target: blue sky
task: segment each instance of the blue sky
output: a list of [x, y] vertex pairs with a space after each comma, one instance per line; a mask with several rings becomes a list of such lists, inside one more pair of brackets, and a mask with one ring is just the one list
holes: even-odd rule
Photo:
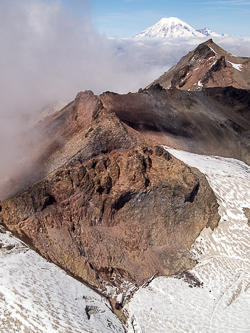
[[[189, 24], [196, 29], [208, 27], [214, 31], [221, 33], [226, 33], [232, 35], [250, 36], [250, 1], [233, 0], [209, 1], [200, 1], [192, 0], [188, 1], [168, 0], [110, 0], [106, 1], [102, 0], [88, 0], [88, 7], [90, 10], [93, 24], [97, 29], [101, 33], [111, 37], [124, 37], [136, 34], [159, 21], [162, 17], [168, 17], [172, 16], [177, 17]], [[63, 0], [67, 7], [79, 14], [84, 11], [82, 6], [87, 3], [85, 0]]]

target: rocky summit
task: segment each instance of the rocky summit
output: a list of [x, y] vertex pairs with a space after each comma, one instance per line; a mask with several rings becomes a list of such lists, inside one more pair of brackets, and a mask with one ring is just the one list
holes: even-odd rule
[[196, 263], [190, 259], [189, 248], [204, 227], [216, 228], [219, 218], [217, 211], [218, 207], [214, 194], [204, 176], [196, 169], [189, 167], [172, 156], [153, 140], [144, 138], [142, 134], [120, 120], [114, 112], [104, 105], [101, 97], [87, 91], [78, 94], [75, 100], [63, 109], [38, 124], [46, 139], [32, 157], [34, 165], [29, 170], [29, 177], [19, 182], [15, 190], [17, 194], [1, 203], [0, 221], [13, 232], [33, 246], [44, 257], [52, 261], [76, 277], [88, 283], [109, 297], [114, 290], [128, 292], [132, 287], [141, 285], [154, 275], [170, 275], [191, 268]]
[[241, 89], [250, 89], [250, 58], [235, 56], [225, 51], [210, 39], [209, 40], [201, 44], [196, 48], [185, 56], [173, 67], [159, 78], [155, 80], [152, 84], [156, 84], [159, 83], [165, 89], [177, 87], [176, 88], [184, 90], [200, 90], [211, 87], [223, 87], [232, 86]]
[[[219, 49], [208, 40], [180, 61], [185, 64], [185, 59], [189, 59], [189, 68], [187, 72], [178, 64], [171, 70], [167, 80], [159, 81], [136, 93], [122, 95], [106, 92], [97, 97], [92, 91], [79, 92], [74, 101], [35, 124], [29, 132], [21, 134], [20, 141], [28, 148], [22, 150], [24, 155], [17, 168], [10, 169], [0, 188], [0, 223], [34, 247], [42, 256], [55, 263], [74, 276], [114, 300], [118, 294], [130, 295], [135, 289], [157, 275], [173, 275], [192, 268], [195, 264], [190, 255], [190, 247], [204, 228], [216, 228], [219, 218], [216, 198], [204, 175], [196, 169], [188, 166], [167, 152], [164, 145], [199, 153], [232, 157], [250, 163], [250, 99], [249, 90], [242, 87], [217, 87], [216, 74], [224, 73], [221, 77], [226, 79], [231, 72], [240, 80], [249, 72], [249, 60], [240, 63], [231, 61], [225, 54], [219, 55]], [[206, 62], [210, 60], [224, 65], [213, 72], [208, 81], [209, 88], [195, 89], [190, 70], [201, 75]], [[164, 82], [170, 82], [171, 89], [164, 89]]]

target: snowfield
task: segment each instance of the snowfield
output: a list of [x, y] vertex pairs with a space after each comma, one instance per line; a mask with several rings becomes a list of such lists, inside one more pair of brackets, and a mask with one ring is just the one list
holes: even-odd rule
[[87, 287], [66, 274], [63, 270], [48, 262], [7, 231], [1, 227], [0, 234], [0, 333], [10, 333], [14, 332], [19, 333], [82, 333], [87, 332], [92, 333], [125, 332], [123, 326], [117, 318], [111, 311], [109, 303], [103, 298]]
[[210, 228], [204, 230], [197, 239], [191, 250], [192, 255], [198, 262], [194, 269], [190, 271], [191, 280], [185, 282], [185, 278], [163, 277], [155, 278], [147, 288], [140, 288], [126, 306], [129, 315], [128, 332], [144, 333], [149, 332], [176, 332], [233, 333], [250, 332], [250, 223], [244, 213], [244, 208], [250, 208], [250, 167], [242, 162], [232, 159], [217, 157], [202, 156], [172, 149], [165, 147], [169, 152], [189, 165], [197, 168], [205, 174], [218, 199], [220, 205], [219, 212], [221, 219], [218, 227], [213, 232]]

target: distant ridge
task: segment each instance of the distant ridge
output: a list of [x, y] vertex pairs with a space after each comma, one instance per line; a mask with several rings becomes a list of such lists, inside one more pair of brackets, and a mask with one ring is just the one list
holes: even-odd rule
[[206, 27], [203, 29], [195, 30], [198, 32], [203, 34], [204, 36], [209, 37], [219, 37], [228, 36], [225, 34], [221, 34], [214, 32], [210, 29], [207, 27]]
[[250, 89], [250, 58], [233, 56], [233, 55], [225, 51], [210, 39], [195, 48], [195, 49], [182, 58], [178, 63], [153, 82], [146, 87], [149, 88], [150, 86], [159, 83], [164, 89], [175, 88], [183, 90], [202, 90], [206, 88], [217, 87], [223, 87], [232, 86], [239, 89]]
[[168, 18], [163, 18], [158, 22], [154, 25], [148, 28], [140, 33], [132, 37], [137, 38], [180, 38], [201, 37], [199, 38], [206, 37], [220, 37], [225, 35], [214, 32], [210, 28], [205, 28], [200, 30], [196, 30], [188, 24], [178, 18], [174, 17], [170, 17]]

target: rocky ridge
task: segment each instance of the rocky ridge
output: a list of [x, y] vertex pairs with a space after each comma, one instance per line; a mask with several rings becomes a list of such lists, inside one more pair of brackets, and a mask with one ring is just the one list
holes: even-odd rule
[[113, 111], [105, 107], [101, 98], [88, 91], [78, 94], [75, 100], [63, 109], [36, 125], [47, 139], [33, 157], [33, 165], [29, 170], [29, 177], [23, 178], [15, 189], [16, 195], [9, 194], [11, 198], [1, 202], [0, 221], [10, 230], [27, 241], [41, 254], [75, 276], [110, 297], [115, 297], [119, 292], [129, 293], [133, 288], [142, 284], [155, 274], [169, 275], [188, 269], [196, 263], [190, 259], [189, 248], [204, 227], [216, 227], [219, 219], [216, 199], [204, 176], [197, 170], [187, 166], [173, 157], [151, 139], [144, 139], [141, 134], [121, 121]]
[[188, 91], [200, 90], [211, 87], [223, 87], [232, 86], [241, 89], [250, 89], [250, 58], [238, 57], [228, 53], [210, 39], [200, 45], [181, 59], [180, 61], [167, 72], [153, 82], [152, 84], [156, 84], [159, 83], [163, 88], [167, 89], [175, 87], [182, 90], [190, 90]]

